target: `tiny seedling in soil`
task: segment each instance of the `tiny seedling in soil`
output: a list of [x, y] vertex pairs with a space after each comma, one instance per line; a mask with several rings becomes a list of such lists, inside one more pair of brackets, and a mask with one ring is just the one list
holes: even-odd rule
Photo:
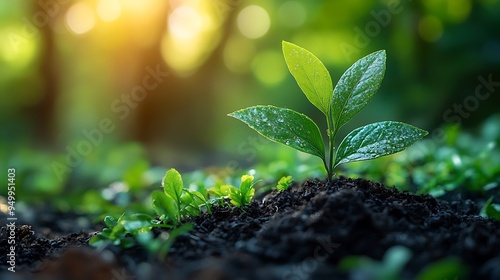
[[354, 63], [341, 77], [334, 90], [329, 72], [320, 60], [310, 52], [296, 45], [283, 41], [283, 52], [287, 66], [309, 101], [315, 106], [326, 116], [329, 145], [326, 153], [323, 139], [319, 129], [315, 122], [305, 115], [290, 109], [271, 106], [255, 106], [240, 110], [228, 115], [240, 120], [265, 137], [273, 141], [284, 144], [297, 150], [317, 156], [322, 159], [330, 182], [334, 174], [333, 170], [340, 164], [356, 161], [372, 159], [402, 151], [426, 135], [426, 131], [405, 123], [390, 121], [377, 122], [355, 129], [345, 137], [336, 149], [335, 144], [335, 138], [338, 130], [368, 104], [378, 89], [384, 76], [386, 65], [386, 54], [384, 50], [378, 51], [368, 55]]
[[[101, 247], [111, 244], [124, 248], [131, 248], [138, 243], [163, 260], [176, 237], [192, 229], [192, 224], [188, 223], [182, 224], [183, 220], [199, 216], [205, 213], [212, 214], [212, 206], [223, 204], [229, 206], [226, 200], [236, 207], [244, 207], [250, 203], [255, 193], [254, 182], [254, 177], [249, 175], [242, 175], [239, 188], [227, 184], [223, 185], [219, 184], [207, 189], [203, 187], [193, 190], [184, 187], [181, 174], [173, 168], [167, 171], [162, 181], [163, 191], [153, 191], [152, 196], [152, 206], [157, 215], [158, 219], [148, 214], [140, 213], [125, 213], [117, 219], [107, 215], [104, 220], [107, 227], [90, 239], [90, 246]], [[166, 228], [171, 229], [166, 237], [160, 236], [156, 238], [151, 231], [154, 228]]]
[[500, 220], [500, 204], [493, 204], [492, 202], [494, 197], [492, 195], [485, 203], [482, 209], [481, 210], [481, 216], [486, 217], [492, 218], [498, 220]]
[[132, 237], [137, 235], [141, 232], [147, 232], [151, 230], [154, 224], [152, 223], [153, 217], [146, 214], [138, 213], [124, 213], [117, 220], [111, 216], [107, 216], [103, 219], [107, 227], [102, 230], [102, 231], [91, 238], [89, 242], [91, 246], [99, 247], [104, 246], [107, 244], [111, 244], [125, 248], [130, 248], [136, 244], [135, 239]]
[[241, 181], [239, 189], [231, 185], [216, 185], [208, 189], [208, 193], [219, 199], [229, 199], [232, 204], [237, 207], [241, 207], [249, 204], [255, 193], [254, 182], [253, 184], [254, 177], [250, 175], [244, 175], [241, 177]]
[[278, 191], [282, 191], [287, 190], [290, 186], [292, 182], [293, 181], [292, 176], [283, 176], [278, 182], [276, 187]]
[[175, 226], [179, 224], [183, 218], [190, 216], [199, 216], [203, 211], [203, 207], [205, 207], [207, 212], [211, 213], [210, 203], [208, 201], [207, 193], [203, 194], [199, 191], [190, 190], [184, 187], [181, 175], [176, 169], [169, 169], [162, 181], [163, 191], [154, 191], [152, 195], [153, 208], [163, 222], [172, 224]]

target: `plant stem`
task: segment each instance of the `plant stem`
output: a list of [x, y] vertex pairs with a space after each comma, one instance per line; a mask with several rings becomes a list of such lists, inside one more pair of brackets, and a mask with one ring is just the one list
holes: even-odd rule
[[335, 135], [337, 133], [333, 133], [333, 136], [330, 137], [329, 149], [330, 151], [329, 160], [329, 164], [330, 170], [328, 180], [331, 181], [333, 177], [334, 174], [333, 169], [334, 151], [335, 149], [334, 145], [334, 141]]
[[[331, 177], [330, 176], [330, 171], [328, 165], [327, 160], [326, 158], [322, 158], [323, 163], [326, 171], [327, 173], [327, 178]], [[329, 179], [328, 180], [329, 182]]]
[[328, 129], [327, 133], [329, 138], [329, 144], [328, 148], [329, 152], [328, 162], [327, 166], [325, 162], [325, 164], [327, 172], [327, 178], [328, 182], [332, 182], [333, 172], [334, 147], [334, 141], [336, 133], [336, 131], [333, 124], [333, 117], [330, 113], [328, 117], [327, 115], [327, 123]]

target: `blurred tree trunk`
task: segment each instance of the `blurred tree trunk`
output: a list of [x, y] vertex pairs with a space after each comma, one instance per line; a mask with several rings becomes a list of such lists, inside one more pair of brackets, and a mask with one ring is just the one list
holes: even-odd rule
[[[39, 141], [45, 144], [51, 144], [54, 139], [54, 125], [55, 103], [59, 90], [58, 84], [57, 69], [56, 52], [54, 44], [54, 34], [51, 28], [51, 22], [50, 23], [38, 27], [42, 40], [39, 68], [40, 74], [43, 81], [43, 87], [39, 89], [42, 97], [40, 101], [35, 106], [31, 111], [35, 124], [37, 141]], [[40, 11], [40, 7], [33, 1], [32, 14]], [[54, 20], [54, 17], [48, 17], [50, 22]]]

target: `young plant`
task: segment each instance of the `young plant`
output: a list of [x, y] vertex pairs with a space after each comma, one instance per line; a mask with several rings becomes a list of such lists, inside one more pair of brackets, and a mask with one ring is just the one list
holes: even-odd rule
[[110, 216], [105, 216], [104, 221], [107, 227], [95, 235], [89, 240], [89, 244], [95, 247], [101, 247], [108, 243], [125, 248], [130, 248], [136, 244], [134, 237], [141, 233], [149, 232], [155, 225], [153, 222], [153, 217], [146, 214], [138, 213], [131, 214], [129, 213], [125, 213], [120, 216], [118, 220]]
[[322, 159], [329, 181], [334, 176], [333, 171], [338, 165], [349, 162], [373, 159], [401, 151], [426, 135], [426, 131], [404, 123], [392, 121], [377, 122], [356, 129], [347, 135], [336, 149], [335, 138], [338, 130], [367, 105], [378, 89], [384, 76], [385, 70], [386, 54], [384, 50], [378, 51], [364, 57], [353, 64], [341, 77], [334, 90], [329, 72], [320, 60], [310, 52], [296, 45], [284, 41], [282, 45], [286, 63], [291, 73], [309, 101], [325, 115], [327, 123], [328, 149], [325, 154], [324, 142], [317, 124], [307, 116], [290, 109], [271, 106], [254, 106], [228, 114], [230, 116], [240, 120], [265, 137], [273, 141], [284, 144], [297, 150], [317, 156]]
[[496, 204], [492, 203], [493, 201], [494, 196], [491, 196], [485, 203], [482, 209], [481, 208], [480, 214], [481, 216], [490, 218], [495, 219], [500, 221], [500, 204]]
[[208, 192], [213, 196], [218, 197], [223, 199], [228, 198], [233, 206], [240, 207], [249, 204], [255, 193], [254, 185], [253, 183], [254, 177], [250, 175], [243, 175], [241, 178], [240, 188], [237, 188], [231, 185], [217, 185], [209, 189]]
[[290, 186], [292, 182], [292, 176], [283, 176], [278, 182], [276, 188], [280, 191], [282, 191], [287, 190]]
[[249, 204], [255, 193], [255, 188], [254, 190], [253, 183], [254, 177], [250, 175], [244, 175], [241, 177], [241, 181], [239, 189], [233, 186], [229, 186], [229, 192], [228, 197], [230, 201], [234, 206], [239, 207]]
[[191, 190], [184, 188], [182, 178], [179, 172], [173, 168], [168, 170], [162, 182], [163, 187], [163, 191], [154, 191], [152, 195], [153, 208], [163, 222], [172, 224], [175, 226], [179, 224], [182, 218], [189, 216], [197, 216], [203, 214], [202, 210], [204, 206], [210, 214], [210, 203], [208, 202], [208, 198], [198, 191]]

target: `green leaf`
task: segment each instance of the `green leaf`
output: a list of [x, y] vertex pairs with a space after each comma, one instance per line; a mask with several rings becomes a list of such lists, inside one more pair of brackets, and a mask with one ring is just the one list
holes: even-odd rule
[[344, 138], [338, 148], [334, 168], [340, 164], [350, 162], [372, 159], [398, 152], [404, 149], [423, 137], [429, 133], [423, 130], [405, 123], [389, 121], [370, 124], [356, 129], [355, 129]]
[[240, 190], [241, 194], [241, 203], [244, 205], [249, 204], [254, 195], [255, 191], [255, 190], [252, 183], [254, 179], [254, 177], [250, 175], [243, 175], [241, 178]]
[[368, 104], [378, 89], [384, 76], [386, 65], [386, 54], [384, 50], [381, 50], [368, 55], [354, 63], [342, 76], [335, 87], [331, 104], [331, 109], [336, 131], [351, 119]]
[[177, 202], [169, 196], [165, 195], [165, 193], [160, 191], [153, 191], [152, 195], [153, 203], [153, 207], [156, 213], [160, 216], [164, 215], [170, 218], [173, 223], [177, 224], [180, 220], [180, 215]]
[[183, 185], [182, 177], [178, 171], [172, 168], [172, 169], [168, 170], [164, 178], [163, 177], [162, 186], [163, 184], [165, 194], [169, 195], [176, 200], [177, 203], [181, 202], [180, 201]]
[[233, 186], [229, 185], [225, 185], [228, 189], [229, 192], [228, 197], [230, 200], [230, 201], [234, 206], [239, 207], [243, 205], [242, 197], [241, 193], [239, 189]]
[[207, 188], [201, 183], [197, 183], [199, 184], [192, 184], [189, 189], [191, 190], [191, 192], [195, 191], [201, 194], [204, 198], [206, 200], [208, 199], [208, 195]]
[[121, 221], [125, 218], [126, 214], [127, 213], [123, 213], [118, 219], [116, 225], [112, 228], [110, 228], [109, 234], [108, 236], [110, 240], [115, 240], [119, 239], [124, 236], [125, 236], [126, 232]]
[[125, 216], [122, 220], [121, 218], [120, 222], [126, 231], [131, 234], [135, 236], [138, 232], [143, 231], [147, 231], [151, 230], [152, 226], [151, 220], [153, 218], [146, 214], [136, 213]]
[[308, 51], [294, 44], [284, 41], [283, 41], [282, 46], [284, 57], [289, 70], [295, 79], [297, 83], [306, 96], [309, 101], [327, 116], [329, 115], [331, 97], [333, 89], [331, 77], [328, 71], [322, 62], [318, 58]]
[[192, 192], [186, 189], [183, 191], [185, 191], [183, 195], [181, 196], [182, 206], [181, 206], [183, 215], [185, 213], [186, 213], [190, 216], [197, 216], [201, 214], [202, 212], [199, 201], [199, 199], [197, 200], [195, 199], [196, 197]]
[[486, 209], [486, 215], [491, 218], [498, 220], [500, 220], [500, 205], [496, 204], [490, 204]]
[[324, 159], [324, 145], [322, 137], [318, 127], [310, 118], [293, 110], [271, 106], [254, 106], [234, 112], [228, 115], [240, 120], [265, 137], [273, 141], [287, 145], [300, 151], [314, 155]]
[[117, 223], [116, 219], [111, 216], [106, 216], [104, 219], [104, 223], [105, 223], [107, 227], [112, 228], [116, 226], [117, 224]]
[[483, 207], [480, 212], [482, 217], [487, 217], [492, 218], [498, 220], [500, 220], [500, 205], [498, 204], [492, 204], [494, 196], [491, 196], [485, 203]]
[[202, 193], [198, 191], [192, 191], [194, 190], [188, 192], [192, 195], [192, 196], [195, 203], [198, 204], [202, 204], [207, 202], [207, 200], [206, 196], [202, 194]]
[[229, 185], [225, 185], [220, 188], [226, 188], [228, 193], [228, 197], [230, 201], [234, 206], [239, 207], [246, 205], [250, 203], [255, 193], [255, 190], [252, 183], [254, 179], [254, 177], [250, 175], [244, 175], [241, 177], [241, 181], [239, 189], [233, 186]]
[[103, 233], [98, 233], [91, 238], [90, 237], [89, 243], [91, 246], [96, 247], [100, 247], [105, 245], [108, 241], [108, 239], [101, 234]]
[[181, 200], [182, 204], [187, 205], [185, 206], [190, 205], [194, 203], [194, 200], [192, 196], [189, 192], [185, 192], [181, 197]]
[[202, 207], [204, 206], [206, 207], [206, 211], [210, 214], [212, 214], [211, 207], [210, 203], [208, 199], [208, 194], [206, 188], [203, 192], [203, 193], [199, 191], [189, 191], [189, 192], [193, 197], [195, 202], [201, 211]]
[[292, 176], [283, 176], [278, 182], [276, 187], [279, 191], [283, 191], [287, 189], [288, 189], [292, 182]]
[[229, 190], [225, 185], [217, 184], [208, 189], [208, 193], [212, 196], [218, 198], [227, 196], [229, 194]]

